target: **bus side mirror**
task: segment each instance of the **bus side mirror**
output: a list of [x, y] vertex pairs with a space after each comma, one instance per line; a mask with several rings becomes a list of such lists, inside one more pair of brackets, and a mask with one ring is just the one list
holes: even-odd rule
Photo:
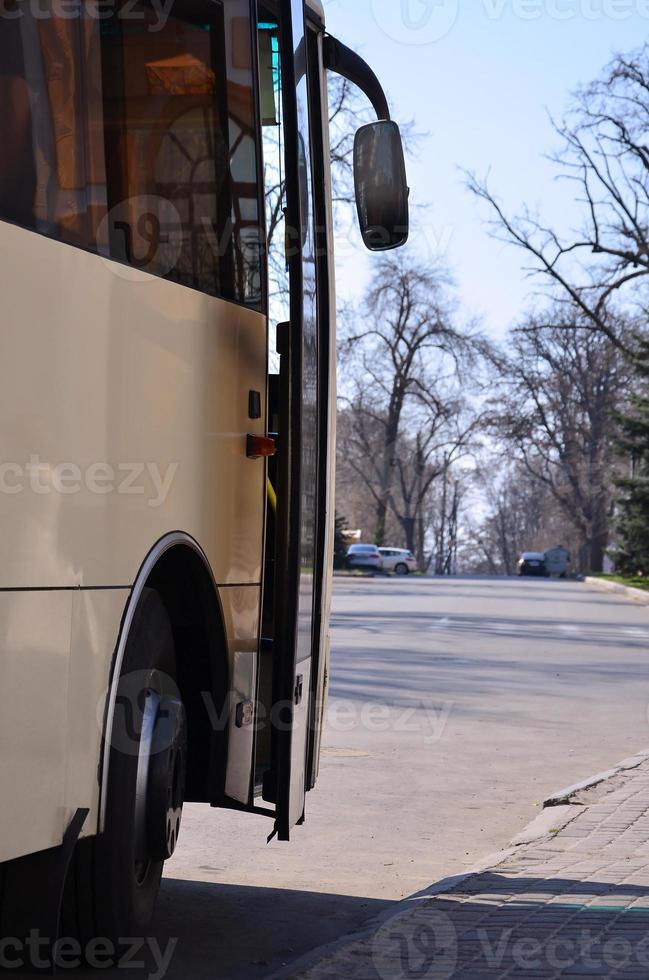
[[372, 251], [385, 251], [399, 247], [407, 243], [409, 232], [409, 220], [408, 189], [404, 153], [399, 126], [393, 121], [378, 121], [363, 127], [356, 133], [354, 149], [354, 175], [357, 207], [361, 232], [366, 247]]

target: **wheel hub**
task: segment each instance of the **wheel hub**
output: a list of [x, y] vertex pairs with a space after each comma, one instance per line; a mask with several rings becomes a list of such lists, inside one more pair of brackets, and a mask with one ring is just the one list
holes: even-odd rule
[[187, 750], [187, 733], [184, 707], [180, 699], [170, 696], [163, 696], [149, 689], [146, 695], [138, 764], [138, 782], [136, 822], [137, 830], [137, 849], [141, 860], [165, 861], [173, 855], [179, 835], [183, 806]]

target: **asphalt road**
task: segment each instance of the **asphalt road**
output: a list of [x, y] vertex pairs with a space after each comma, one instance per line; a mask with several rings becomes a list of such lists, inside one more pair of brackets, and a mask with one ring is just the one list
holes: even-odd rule
[[318, 789], [308, 797], [307, 824], [296, 831], [294, 844], [266, 843], [268, 820], [188, 807], [179, 850], [167, 867], [156, 928], [161, 943], [174, 936], [179, 940], [167, 976], [240, 980], [264, 976], [298, 955], [351, 929], [389, 904], [447, 875], [460, 872], [505, 845], [537, 814], [540, 801], [548, 794], [611, 765], [649, 745], [649, 608], [569, 582], [479, 579], [337, 579], [332, 626], [332, 664], [329, 715]]

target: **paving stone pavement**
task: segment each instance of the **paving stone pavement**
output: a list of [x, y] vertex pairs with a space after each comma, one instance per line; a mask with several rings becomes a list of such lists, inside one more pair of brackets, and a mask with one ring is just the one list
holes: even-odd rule
[[327, 951], [321, 960], [284, 976], [305, 980], [489, 980], [509, 978], [582, 980], [587, 977], [634, 978], [649, 980], [649, 760], [636, 769], [608, 781], [595, 803], [574, 806], [577, 816], [560, 831], [518, 849], [501, 863], [464, 879], [437, 897], [414, 898], [398, 905], [394, 916]]

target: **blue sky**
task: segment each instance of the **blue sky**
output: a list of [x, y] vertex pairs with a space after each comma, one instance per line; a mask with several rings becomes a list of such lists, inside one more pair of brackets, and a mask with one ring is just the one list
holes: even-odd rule
[[[512, 211], [527, 203], [560, 229], [577, 226], [579, 211], [568, 185], [555, 182], [553, 165], [543, 156], [559, 146], [547, 113], [559, 118], [568, 105], [571, 91], [596, 77], [615, 52], [629, 52], [649, 38], [649, 0], [325, 0], [328, 30], [362, 53], [381, 77], [397, 120], [413, 118], [426, 135], [417, 159], [408, 161], [413, 204], [430, 204], [410, 247], [426, 255], [444, 254], [457, 282], [459, 299], [468, 315], [481, 317], [489, 333], [500, 337], [520, 313], [534, 287], [521, 271], [522, 254], [491, 239], [484, 224], [489, 212], [465, 190], [459, 167], [490, 175], [490, 184]], [[353, 250], [340, 246], [339, 289], [344, 297], [359, 294], [372, 271], [372, 261], [355, 237]]]

